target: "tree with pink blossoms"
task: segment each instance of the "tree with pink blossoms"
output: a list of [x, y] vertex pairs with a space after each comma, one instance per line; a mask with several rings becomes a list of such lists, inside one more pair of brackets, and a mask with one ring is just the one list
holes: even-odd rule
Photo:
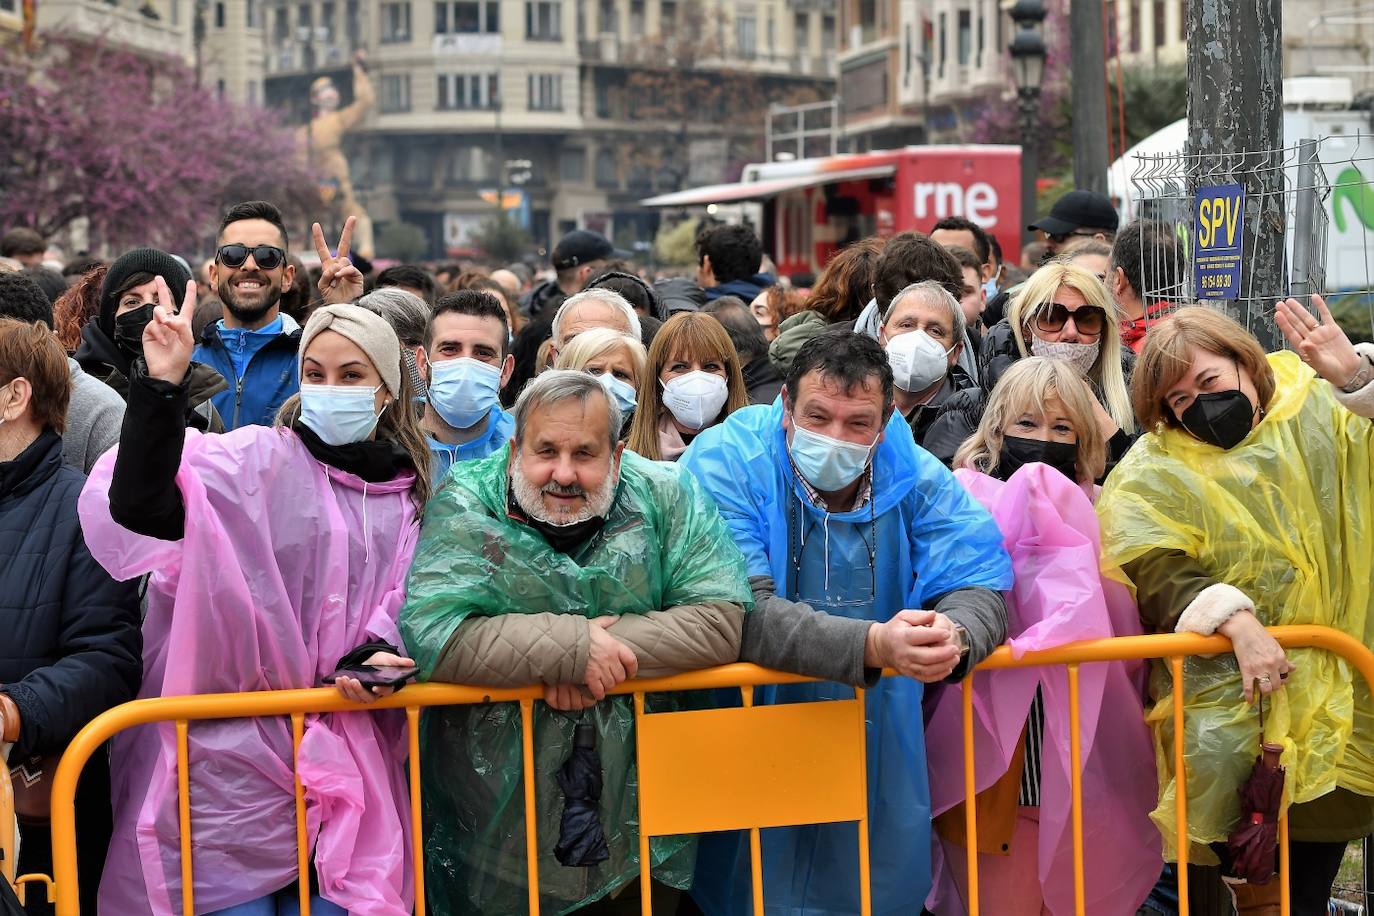
[[84, 216], [93, 248], [106, 243], [115, 250], [146, 244], [193, 253], [210, 247], [219, 214], [227, 204], [244, 199], [270, 199], [299, 222], [319, 209], [319, 197], [294, 135], [271, 111], [239, 105], [197, 85], [191, 70], [172, 58], [155, 60], [100, 44], [49, 35], [39, 51], [0, 58], [0, 228], [25, 224], [49, 238]]

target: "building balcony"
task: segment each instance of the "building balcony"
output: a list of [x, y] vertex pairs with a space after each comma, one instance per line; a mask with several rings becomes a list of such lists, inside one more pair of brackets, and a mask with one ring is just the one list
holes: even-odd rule
[[[748, 70], [765, 74], [804, 76], [828, 79], [836, 78], [838, 69], [835, 57], [828, 54], [814, 55], [803, 52], [783, 54], [732, 49], [729, 53], [696, 61], [696, 67], [705, 70]], [[582, 62], [624, 66], [671, 66], [675, 63], [668, 58], [664, 49], [652, 41], [642, 40], [622, 42], [616, 34], [606, 33], [593, 40], [584, 40], [578, 44]]]
[[140, 3], [129, 0], [117, 3], [100, 0], [44, 0], [37, 5], [39, 31], [59, 31], [93, 39], [100, 39], [112, 46], [152, 56], [168, 55], [189, 63], [193, 55], [189, 18], [192, 12], [183, 4], [181, 21], [173, 23], [168, 3]]
[[287, 75], [305, 73], [321, 70], [345, 69], [349, 66], [353, 50], [344, 38], [337, 38], [308, 45], [294, 41], [273, 44], [266, 52], [266, 71], [268, 75]]

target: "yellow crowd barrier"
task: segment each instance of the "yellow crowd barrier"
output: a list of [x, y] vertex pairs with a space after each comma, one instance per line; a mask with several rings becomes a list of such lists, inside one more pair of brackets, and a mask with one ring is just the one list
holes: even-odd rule
[[[753, 687], [811, 680], [740, 663], [662, 679], [628, 681], [613, 692], [633, 696], [636, 719], [641, 862], [647, 862], [650, 836], [737, 829], [749, 831], [754, 910], [762, 916], [763, 898], [759, 830], [765, 827], [853, 821], [858, 831], [861, 913], [870, 914], [863, 692], [851, 700], [755, 707]], [[187, 750], [188, 723], [199, 720], [278, 716], [291, 718], [297, 755], [307, 714], [405, 709], [409, 726], [409, 774], [417, 914], [426, 912], [420, 794], [419, 715], [425, 707], [496, 702], [518, 702], [522, 719], [529, 914], [539, 916], [539, 895], [532, 717], [543, 688], [496, 690], [453, 685], [415, 685], [365, 708], [326, 688], [139, 700], [108, 711], [89, 723], [67, 748], [52, 782], [53, 889], [58, 916], [78, 916], [74, 796], [77, 780], [87, 760], [114, 734], [134, 726], [171, 721], [176, 726], [183, 912], [194, 913]], [[1148, 659], [1167, 661], [1174, 682], [1175, 771], [1184, 772], [1183, 660], [1188, 656], [1229, 652], [1225, 637], [1171, 634], [1079, 642], [1014, 658], [1006, 646], [996, 651], [973, 672], [1054, 665], [1067, 666], [1070, 691], [1072, 816], [1076, 913], [1085, 916], [1078, 671], [1081, 664]], [[1269, 630], [1284, 648], [1315, 648], [1333, 652], [1354, 666], [1374, 688], [1374, 653], [1348, 635], [1326, 628], [1294, 625]], [[744, 703], [740, 708], [645, 714], [644, 696], [651, 693], [722, 688], [741, 688]], [[1188, 834], [1185, 780], [1178, 780], [1178, 815], [1180, 915], [1188, 916], [1187, 886]], [[966, 804], [970, 916], [979, 915], [976, 804]], [[964, 690], [965, 796], [974, 798], [972, 691]], [[299, 871], [308, 871], [305, 798], [298, 777], [295, 789]], [[1282, 913], [1289, 914], [1287, 820], [1279, 825]], [[648, 869], [641, 874], [644, 915], [651, 916]], [[300, 906], [303, 916], [310, 914], [308, 882], [302, 881]], [[17, 880], [47, 882], [46, 876], [32, 875]]]

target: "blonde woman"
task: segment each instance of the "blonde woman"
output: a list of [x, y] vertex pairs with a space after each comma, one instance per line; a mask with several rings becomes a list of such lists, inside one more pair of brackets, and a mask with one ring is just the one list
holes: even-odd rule
[[[1029, 356], [1009, 368], [993, 391], [978, 429], [955, 456], [956, 478], [996, 519], [1012, 561], [1016, 584], [1008, 594], [1008, 637], [1017, 654], [1080, 640], [1140, 634], [1142, 628], [1127, 588], [1101, 575], [1094, 481], [1103, 473], [1106, 449], [1090, 386], [1064, 361]], [[1030, 669], [992, 672], [975, 680], [974, 694], [980, 891], [1008, 916], [1036, 916], [1073, 910], [1069, 698], [1062, 671]], [[1152, 743], [1140, 703], [1140, 663], [1100, 665], [1080, 700], [1083, 793], [1095, 807], [1084, 843], [1086, 912], [1133, 915], [1154, 884], [1162, 867], [1159, 838], [1148, 817], [1156, 801]], [[961, 685], [941, 691], [927, 729], [926, 748], [937, 845], [935, 888], [926, 906], [939, 916], [965, 913], [967, 895]]]
[[680, 313], [662, 326], [648, 351], [648, 372], [638, 394], [638, 404], [627, 442], [628, 448], [649, 459], [675, 461], [698, 434], [749, 403], [739, 357], [722, 324], [708, 313]]
[[559, 352], [555, 368], [585, 371], [597, 377], [620, 407], [623, 418], [620, 436], [622, 440], [628, 436], [637, 402], [639, 388], [647, 363], [647, 351], [640, 341], [613, 329], [597, 328], [578, 335]]
[[957, 449], [979, 426], [989, 391], [1014, 363], [1031, 355], [1062, 360], [1086, 380], [1093, 391], [1096, 417], [1107, 442], [1107, 472], [1111, 469], [1131, 445], [1137, 426], [1127, 387], [1135, 356], [1120, 341], [1118, 312], [1102, 283], [1090, 271], [1076, 265], [1056, 262], [1041, 267], [1023, 284], [1009, 305], [1007, 317], [989, 330], [983, 340], [979, 356], [983, 389], [962, 392], [951, 399], [927, 435], [925, 447], [948, 463]]

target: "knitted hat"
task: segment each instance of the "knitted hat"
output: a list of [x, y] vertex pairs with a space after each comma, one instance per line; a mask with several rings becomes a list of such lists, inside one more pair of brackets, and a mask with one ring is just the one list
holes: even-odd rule
[[312, 340], [320, 333], [327, 330], [338, 333], [362, 349], [377, 370], [390, 393], [399, 400], [401, 393], [401, 347], [396, 333], [383, 318], [363, 307], [351, 304], [335, 304], [317, 308], [310, 317], [304, 330], [299, 349], [298, 361], [302, 362]]
[[179, 307], [184, 297], [187, 283], [192, 279], [191, 272], [169, 254], [158, 249], [145, 247], [132, 250], [119, 257], [107, 270], [102, 284], [98, 317], [98, 326], [109, 339], [113, 340], [115, 315], [120, 291], [130, 278], [139, 273], [146, 273], [162, 277], [169, 287], [175, 304]]

